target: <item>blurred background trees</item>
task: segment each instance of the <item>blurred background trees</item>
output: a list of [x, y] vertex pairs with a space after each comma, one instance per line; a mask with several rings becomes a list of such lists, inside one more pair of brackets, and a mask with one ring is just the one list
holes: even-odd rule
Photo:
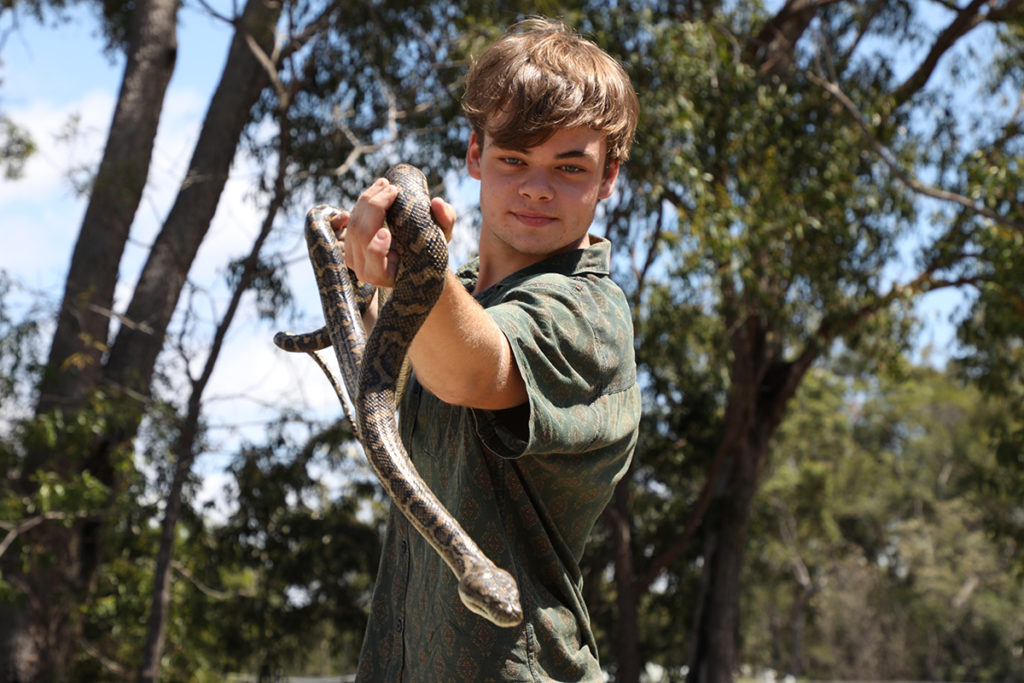
[[[1024, 2], [798, 0], [769, 4], [635, 2], [539, 4], [530, 12], [563, 18], [622, 60], [638, 88], [643, 112], [633, 156], [594, 228], [615, 244], [616, 277], [632, 299], [646, 414], [635, 460], [584, 557], [585, 592], [599, 632], [602, 661], [615, 680], [634, 681], [656, 669], [664, 680], [729, 681], [745, 667], [809, 677], [1004, 680], [1024, 678], [1020, 547], [1024, 534], [1024, 422], [1022, 418], [1022, 140]], [[228, 468], [231, 513], [215, 515], [197, 503], [195, 459], [213, 447], [204, 392], [240, 309], [266, 319], [266, 338], [295, 311], [282, 234], [296, 234], [299, 214], [318, 200], [345, 205], [389, 164], [402, 158], [425, 167], [438, 192], [460, 167], [468, 132], [456, 112], [468, 57], [520, 15], [504, 3], [248, 3], [233, 16], [199, 5], [234, 34], [185, 178], [123, 311], [113, 304], [119, 264], [143, 191], [167, 82], [174, 70], [180, 5], [172, 0], [98, 5], [110, 48], [125, 55], [124, 79], [104, 157], [94, 174], [63, 297], [27, 311], [0, 307], [2, 429], [0, 667], [9, 680], [217, 680], [230, 670], [259, 674], [348, 672], [358, 655], [383, 505], [343, 422], [314, 420], [284, 404], [259, 437], [238, 443]], [[223, 265], [230, 302], [212, 319], [196, 314], [189, 270], [208, 232], [234, 160], [258, 163], [251, 193], [264, 218], [246, 255]], [[953, 315], [959, 343], [929, 362], [919, 355], [921, 298], [944, 289], [967, 302]], [[13, 178], [34, 146], [0, 109], [0, 163]], [[26, 18], [60, 14], [65, 4], [14, 2], [2, 11]], [[3, 278], [0, 304], [17, 283]], [[472, 234], [471, 207], [458, 228]]]

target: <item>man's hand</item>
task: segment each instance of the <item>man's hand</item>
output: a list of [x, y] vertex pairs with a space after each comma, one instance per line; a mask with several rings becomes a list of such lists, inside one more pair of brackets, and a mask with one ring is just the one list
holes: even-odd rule
[[[445, 402], [478, 408], [498, 409], [516, 406], [526, 402], [526, 390], [507, 339], [476, 300], [470, 295], [449, 269], [446, 284], [440, 298], [415, 337], [409, 350], [409, 357], [421, 383]], [[351, 212], [343, 212], [331, 221], [338, 238], [344, 240], [346, 265], [353, 270], [361, 282], [388, 287], [393, 286], [398, 266], [398, 255], [392, 248], [392, 236], [385, 224], [385, 213], [397, 197], [398, 189], [383, 178], [372, 185], [360, 196]], [[431, 212], [449, 242], [456, 217], [455, 209], [441, 198], [431, 200]], [[372, 327], [372, 319], [363, 319], [366, 326]], [[453, 368], [453, 357], [461, 359]]]
[[[331, 222], [337, 234], [344, 234], [344, 249], [346, 265], [353, 271], [361, 282], [386, 287], [393, 287], [398, 267], [398, 255], [392, 246], [392, 236], [385, 223], [386, 212], [393, 203], [399, 191], [396, 186], [381, 178], [363, 192], [350, 213], [343, 212]], [[446, 241], [450, 241], [456, 216], [452, 206], [440, 198], [434, 198], [431, 203], [432, 214], [444, 233]]]
[[345, 227], [345, 262], [361, 282], [386, 287], [393, 287], [398, 263], [397, 253], [391, 248], [391, 234], [385, 225], [385, 215], [398, 193], [398, 188], [381, 177], [363, 192], [352, 209]]

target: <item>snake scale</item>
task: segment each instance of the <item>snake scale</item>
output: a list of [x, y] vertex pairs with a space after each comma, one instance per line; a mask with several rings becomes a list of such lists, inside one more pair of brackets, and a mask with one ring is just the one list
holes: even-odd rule
[[307, 213], [305, 235], [326, 322], [325, 328], [306, 334], [277, 333], [274, 343], [286, 351], [309, 352], [333, 345], [345, 385], [350, 395], [355, 386], [356, 429], [372, 468], [394, 504], [442, 558], [458, 579], [458, 591], [464, 606], [500, 627], [517, 626], [523, 619], [517, 584], [512, 576], [489, 559], [422, 480], [399, 437], [395, 413], [396, 388], [409, 344], [442, 292], [448, 265], [448, 249], [443, 234], [432, 218], [426, 179], [418, 168], [400, 163], [384, 175], [400, 192], [385, 216], [400, 260], [395, 285], [367, 339], [359, 315], [372, 297], [373, 287], [358, 285], [344, 264], [343, 252], [329, 221], [339, 210], [325, 205], [316, 206]]

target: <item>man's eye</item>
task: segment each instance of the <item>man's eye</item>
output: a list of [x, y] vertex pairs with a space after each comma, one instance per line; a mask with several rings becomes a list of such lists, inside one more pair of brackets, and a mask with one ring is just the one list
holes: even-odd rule
[[512, 157], [504, 157], [500, 160], [507, 165], [514, 166], [523, 164], [520, 159]]
[[582, 167], [571, 165], [566, 165], [561, 168], [568, 173], [573, 174], [583, 173], [585, 171]]

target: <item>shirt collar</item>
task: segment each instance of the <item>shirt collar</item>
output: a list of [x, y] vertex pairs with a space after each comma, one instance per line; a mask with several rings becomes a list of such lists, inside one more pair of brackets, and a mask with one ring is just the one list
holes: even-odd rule
[[[485, 291], [512, 287], [528, 277], [540, 273], [556, 273], [571, 277], [586, 274], [605, 276], [610, 275], [610, 255], [611, 243], [606, 239], [591, 235], [591, 243], [588, 247], [554, 255], [511, 274]], [[457, 271], [457, 276], [469, 291], [473, 290], [478, 277], [479, 267], [479, 257], [475, 257]]]

